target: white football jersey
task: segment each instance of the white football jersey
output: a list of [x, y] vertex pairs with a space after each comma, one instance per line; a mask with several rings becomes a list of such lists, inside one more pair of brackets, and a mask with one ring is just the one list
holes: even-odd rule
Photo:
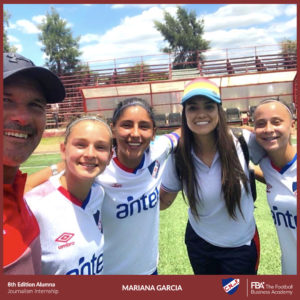
[[264, 174], [264, 177], [266, 181], [266, 187], [267, 197], [271, 212], [277, 232], [282, 255], [282, 274], [289, 275], [297, 275], [297, 153], [293, 160], [280, 170], [275, 167], [271, 162], [269, 158], [265, 158], [261, 161], [260, 166]]
[[126, 168], [120, 163], [115, 155], [110, 164], [102, 174], [97, 178], [101, 183], [105, 190], [105, 199], [103, 203], [102, 220], [105, 243], [104, 244], [104, 267], [103, 274], [127, 274], [144, 275], [151, 274], [156, 270], [158, 261], [159, 210], [159, 191], [162, 175], [165, 165], [168, 156], [177, 145], [179, 137], [175, 134], [169, 134], [161, 137], [154, 141], [154, 142], [144, 154], [143, 160], [138, 168], [134, 170], [130, 170]]
[[103, 235], [101, 231], [101, 208], [104, 196], [104, 190], [98, 183], [94, 183], [87, 198], [82, 202], [77, 199], [61, 186], [59, 179], [63, 172], [55, 176], [50, 177], [48, 181], [25, 194], [25, 198], [31, 209], [36, 217], [39, 224], [42, 253], [42, 273], [52, 275], [98, 275], [102, 273], [103, 267]]

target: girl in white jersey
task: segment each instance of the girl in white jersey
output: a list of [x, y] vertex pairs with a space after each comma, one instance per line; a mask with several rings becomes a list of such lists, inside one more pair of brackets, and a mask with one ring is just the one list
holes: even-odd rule
[[161, 208], [163, 209], [169, 206], [175, 198], [179, 190], [183, 190], [183, 196], [187, 198], [189, 205], [189, 219], [186, 230], [185, 240], [190, 261], [195, 274], [257, 274], [259, 255], [259, 243], [253, 214], [254, 208], [248, 177], [248, 170], [240, 144], [227, 127], [224, 111], [222, 108], [219, 89], [212, 81], [202, 78], [190, 82], [185, 88], [182, 100], [183, 105], [181, 138], [178, 150], [174, 156], [168, 162], [162, 183], [161, 194]]
[[49, 180], [33, 189], [24, 196], [26, 200], [38, 221], [40, 229], [42, 254], [42, 273], [50, 275], [97, 275], [102, 273], [103, 267], [103, 235], [101, 231], [101, 207], [104, 196], [104, 190], [99, 184], [94, 182], [96, 176], [103, 172], [111, 159], [112, 135], [110, 129], [105, 122], [96, 117], [86, 116], [75, 120], [67, 126], [65, 139], [61, 146], [61, 156], [65, 163], [65, 170], [56, 175], [49, 178]]
[[282, 274], [289, 275], [297, 275], [297, 177], [297, 156], [296, 149], [291, 143], [291, 135], [295, 125], [292, 114], [287, 106], [277, 100], [270, 99], [262, 102], [257, 106], [254, 115], [254, 125], [257, 142], [264, 148], [268, 156], [260, 162], [260, 168], [262, 169], [266, 183], [267, 198], [276, 228], [279, 240], [282, 256], [281, 262], [282, 268]]
[[98, 177], [105, 190], [106, 194], [103, 206], [102, 222], [105, 241], [104, 248], [104, 274], [126, 274], [145, 275], [156, 274], [158, 258], [159, 210], [159, 191], [162, 175], [168, 156], [177, 145], [178, 135], [174, 133], [162, 136], [154, 141], [156, 128], [152, 109], [146, 101], [138, 98], [130, 98], [119, 103], [113, 114], [112, 123], [112, 130], [115, 142], [114, 154], [111, 162], [103, 174]]

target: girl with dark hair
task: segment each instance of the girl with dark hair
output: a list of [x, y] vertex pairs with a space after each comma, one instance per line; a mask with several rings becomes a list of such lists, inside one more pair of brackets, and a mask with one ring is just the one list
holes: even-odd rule
[[[189, 204], [189, 219], [186, 230], [185, 240], [190, 261], [195, 274], [256, 274], [259, 260], [259, 241], [253, 214], [254, 206], [249, 184], [247, 165], [240, 145], [236, 137], [232, 134], [227, 125], [224, 111], [221, 105], [219, 89], [212, 81], [201, 78], [193, 81], [186, 86], [182, 100], [183, 107], [182, 120], [182, 131], [179, 146], [175, 155], [169, 159], [164, 176], [160, 193], [161, 209], [167, 208], [173, 201], [180, 189]], [[246, 140], [250, 142], [250, 132], [243, 131]]]
[[177, 145], [179, 137], [175, 132], [170, 134], [164, 135], [154, 140], [156, 128], [152, 109], [146, 101], [138, 98], [129, 98], [119, 103], [113, 114], [111, 125], [115, 144], [113, 158], [105, 172], [97, 178], [105, 189], [106, 195], [103, 206], [102, 222], [105, 242], [104, 247], [104, 274], [127, 274], [144, 275], [157, 274], [159, 222], [159, 190], [163, 171], [165, 167], [167, 158]]

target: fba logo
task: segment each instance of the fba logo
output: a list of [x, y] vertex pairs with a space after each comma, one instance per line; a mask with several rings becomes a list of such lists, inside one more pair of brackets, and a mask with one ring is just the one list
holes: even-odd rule
[[222, 282], [223, 288], [226, 293], [231, 295], [235, 293], [237, 290], [239, 286], [240, 280], [238, 279], [228, 278], [226, 279], [222, 279]]
[[251, 289], [264, 289], [264, 284], [266, 283], [262, 282], [251, 282]]

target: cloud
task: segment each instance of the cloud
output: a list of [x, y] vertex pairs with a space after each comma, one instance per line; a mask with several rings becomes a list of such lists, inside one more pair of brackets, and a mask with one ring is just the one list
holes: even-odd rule
[[23, 19], [16, 21], [15, 26], [16, 26], [15, 28], [20, 31], [27, 34], [36, 34], [40, 33], [40, 31], [35, 24], [30, 21]]
[[226, 31], [224, 30], [218, 30], [204, 34], [204, 38], [211, 41], [212, 48], [216, 48], [221, 49], [234, 47], [235, 48], [248, 46], [253, 45], [260, 45], [264, 44], [265, 45], [272, 44], [276, 43], [275, 39], [271, 36], [267, 35], [264, 29], [260, 29], [253, 27], [248, 29], [235, 29]]
[[111, 4], [111, 9], [116, 9], [133, 8], [133, 7], [136, 8], [143, 9], [143, 10], [152, 8], [153, 7], [158, 7], [164, 9], [172, 7], [183, 6], [186, 4], [113, 4], [112, 6]]
[[37, 41], [36, 44], [37, 45], [41, 48], [45, 46], [44, 45], [41, 41]]
[[12, 46], [16, 47], [17, 50], [15, 51], [18, 53], [22, 53], [23, 49], [23, 46], [20, 44], [15, 44]]
[[286, 16], [296, 16], [297, 12], [297, 6], [295, 5], [288, 5], [285, 10], [284, 12]]
[[8, 35], [7, 38], [8, 38], [8, 42], [11, 43], [17, 43], [21, 41], [16, 37], [11, 35]]
[[96, 34], [84, 34], [86, 35], [82, 35], [80, 39], [80, 43], [89, 43], [93, 42], [101, 40], [99, 39], [102, 37]]
[[150, 8], [154, 6], [158, 6], [154, 4], [113, 4], [115, 5], [111, 5], [111, 9], [120, 9], [127, 8], [131, 7], [130, 8], [134, 7], [136, 8], [145, 9]]
[[[24, 19], [17, 20], [15, 24], [11, 24], [10, 27], [11, 29], [15, 29], [22, 32], [22, 33], [29, 34], [37, 34], [41, 33], [40, 28], [39, 30], [38, 25], [42, 23], [46, 18], [46, 17], [47, 16], [43, 15], [32, 16], [32, 21], [31, 21]], [[66, 22], [66, 27], [68, 28], [72, 28], [73, 26], [74, 25], [66, 20], [66, 19], [60, 18]]]
[[269, 35], [271, 35], [277, 38], [277, 39], [288, 38], [294, 39], [296, 38], [295, 35], [297, 23], [297, 19], [295, 16], [294, 18], [290, 20], [285, 22], [275, 23], [270, 26], [267, 31]]
[[252, 26], [256, 26], [267, 23], [271, 21], [276, 17], [282, 14], [282, 10], [279, 5], [266, 5], [244, 4], [240, 4], [236, 5], [232, 4], [232, 5], [221, 6], [215, 13], [202, 16], [204, 20], [205, 30], [208, 31], [221, 30], [233, 28], [239, 28]]
[[[161, 34], [155, 29], [153, 20], [163, 21], [163, 9], [157, 6], [156, 6], [142, 12], [142, 13], [132, 17], [124, 17], [121, 21], [119, 25], [109, 30], [101, 36], [90, 34], [84, 35], [81, 40], [81, 43], [90, 41], [92, 44], [81, 47], [83, 61], [95, 60], [110, 59], [116, 57], [126, 57], [140, 55], [146, 55], [158, 53], [162, 38]], [[176, 6], [169, 6], [167, 9], [170, 13], [174, 15], [176, 11]]]
[[220, 8], [214, 13], [202, 16], [204, 20], [205, 29], [204, 38], [210, 42], [211, 50], [208, 54], [214, 57], [224, 57], [224, 49], [228, 49], [228, 54], [235, 56], [241, 55], [241, 50], [245, 56], [248, 47], [253, 52], [254, 46], [260, 47], [274, 45], [271, 47], [278, 49], [277, 44], [284, 38], [295, 38], [296, 34], [296, 18], [279, 22], [288, 10], [288, 6], [284, 5], [253, 5], [227, 5]]
[[32, 19], [35, 23], [39, 24], [46, 20], [46, 16], [44, 15], [36, 15], [38, 16], [33, 16]]
[[7, 36], [9, 44], [12, 46], [16, 47], [18, 53], [21, 53], [23, 49], [22, 43], [21, 45], [20, 41], [17, 37], [10, 35]]

